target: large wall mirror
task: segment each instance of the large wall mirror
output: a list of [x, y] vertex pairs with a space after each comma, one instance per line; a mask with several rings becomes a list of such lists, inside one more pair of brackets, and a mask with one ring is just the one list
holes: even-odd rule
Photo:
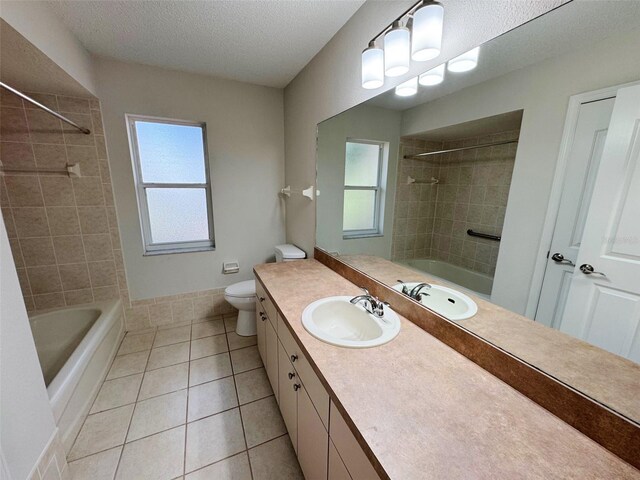
[[436, 59], [427, 63], [417, 91], [393, 89], [319, 124], [317, 158], [317, 247], [406, 294], [424, 306], [551, 375], [640, 425], [640, 142], [640, 2], [570, 2], [481, 46], [475, 69], [454, 73]]

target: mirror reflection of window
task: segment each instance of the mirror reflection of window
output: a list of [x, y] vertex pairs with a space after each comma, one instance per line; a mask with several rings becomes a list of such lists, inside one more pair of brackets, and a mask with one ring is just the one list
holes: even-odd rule
[[343, 220], [343, 236], [351, 238], [382, 234], [381, 201], [384, 181], [381, 174], [384, 162], [384, 142], [357, 140], [348, 140], [346, 144], [345, 157], [345, 166]]

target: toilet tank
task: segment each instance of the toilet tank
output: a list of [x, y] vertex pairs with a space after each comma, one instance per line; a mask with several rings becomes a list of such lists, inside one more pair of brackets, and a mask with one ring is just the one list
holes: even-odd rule
[[281, 245], [275, 246], [275, 252], [276, 262], [284, 262], [302, 259], [306, 258], [306, 253], [294, 245], [290, 244]]

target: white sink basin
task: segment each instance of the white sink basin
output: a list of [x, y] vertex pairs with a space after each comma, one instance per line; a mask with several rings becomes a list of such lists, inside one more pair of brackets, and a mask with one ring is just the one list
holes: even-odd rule
[[367, 312], [361, 304], [350, 304], [351, 296], [337, 296], [322, 299], [309, 304], [302, 313], [302, 324], [309, 333], [321, 341], [334, 345], [351, 348], [365, 348], [381, 345], [390, 341], [398, 335], [400, 328], [400, 321], [398, 315], [385, 305], [384, 316], [380, 319]]
[[[431, 288], [421, 290], [422, 296], [419, 302], [430, 309], [450, 320], [455, 321], [463, 320], [473, 317], [477, 312], [477, 305], [471, 298], [464, 294], [453, 289], [433, 284]], [[394, 285], [393, 289], [402, 292], [403, 286], [406, 286], [409, 291], [419, 283], [417, 282], [408, 282]]]

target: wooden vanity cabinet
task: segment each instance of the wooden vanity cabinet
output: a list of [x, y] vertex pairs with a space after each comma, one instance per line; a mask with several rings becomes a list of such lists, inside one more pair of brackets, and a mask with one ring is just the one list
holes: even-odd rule
[[266, 366], [266, 314], [263, 309], [260, 301], [256, 298], [256, 319], [257, 341], [257, 347], [262, 361]]
[[352, 479], [337, 450], [331, 439], [329, 441], [329, 451], [328, 474], [328, 480], [352, 480]]
[[290, 361], [287, 353], [280, 342], [278, 342], [279, 381], [280, 393], [279, 407], [292, 443], [294, 450], [298, 452], [297, 442], [298, 424], [297, 399], [298, 395], [297, 392], [299, 383], [297, 374], [293, 366]]

